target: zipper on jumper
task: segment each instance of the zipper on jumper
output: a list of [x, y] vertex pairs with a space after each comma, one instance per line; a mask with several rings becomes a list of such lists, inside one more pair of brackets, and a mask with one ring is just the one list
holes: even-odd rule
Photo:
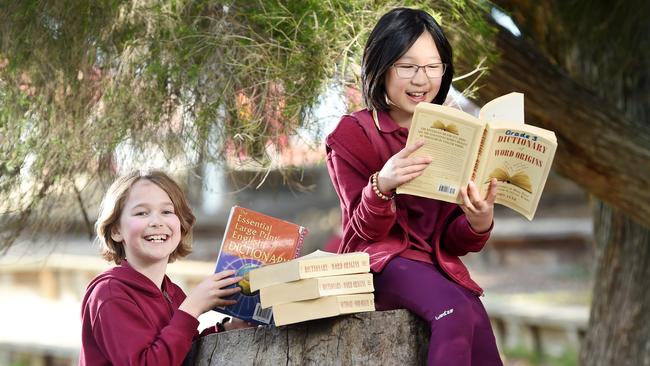
[[172, 301], [168, 294], [164, 289], [162, 292], [163, 296], [166, 300], [170, 311], [170, 315], [173, 315], [174, 312], [173, 305]]
[[172, 302], [167, 292], [163, 290], [162, 293], [165, 299], [171, 304]]

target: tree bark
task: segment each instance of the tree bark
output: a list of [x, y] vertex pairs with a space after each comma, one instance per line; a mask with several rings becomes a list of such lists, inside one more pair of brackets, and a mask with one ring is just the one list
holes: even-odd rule
[[598, 266], [596, 274], [589, 328], [582, 346], [581, 357], [581, 365], [599, 365], [646, 366], [650, 365], [650, 293], [647, 286], [647, 281], [650, 277], [650, 230], [639, 225], [622, 214], [600, 202], [594, 209], [594, 217], [598, 247], [596, 255]]
[[512, 91], [519, 91], [525, 93], [525, 107], [527, 123], [555, 131], [558, 141], [558, 146], [553, 166], [556, 171], [572, 180], [597, 197], [624, 212], [646, 227], [650, 227], [650, 146], [650, 131], [646, 128], [639, 128], [644, 124], [626, 118], [612, 102], [600, 98], [568, 77], [529, 44], [501, 28], [497, 38], [497, 47], [503, 55], [499, 63], [493, 66], [478, 93], [483, 102]]
[[184, 365], [188, 366], [267, 365], [317, 365], [321, 366], [356, 365], [425, 365], [430, 334], [426, 323], [416, 316], [405, 310], [395, 310], [382, 312], [372, 312], [306, 322], [282, 327], [264, 327], [239, 330], [211, 335], [196, 341]]
[[[500, 32], [498, 46], [505, 56], [487, 81], [488, 85], [481, 92], [486, 100], [514, 89], [528, 91], [526, 102], [530, 122], [556, 131], [560, 140], [555, 166], [559, 172], [570, 178], [607, 203], [595, 200], [594, 209], [597, 248], [596, 269], [589, 327], [579, 356], [582, 365], [650, 365], [650, 293], [647, 289], [647, 280], [650, 276], [650, 227], [648, 179], [650, 173], [648, 116], [650, 107], [647, 103], [649, 71], [647, 48], [640, 45], [622, 50], [618, 43], [626, 37], [612, 29], [600, 33], [609, 38], [596, 43], [600, 48], [595, 56], [593, 44], [580, 44], [581, 36], [567, 31], [578, 26], [584, 33], [601, 26], [604, 21], [615, 24], [625, 24], [628, 33], [648, 34], [638, 30], [649, 27], [645, 16], [621, 19], [583, 16], [583, 20], [556, 16], [562, 11], [553, 0], [542, 4], [516, 0], [499, 1], [514, 10], [515, 17], [526, 27], [525, 34], [540, 46], [536, 49], [504, 31]], [[612, 61], [612, 51], [619, 60], [622, 54], [628, 57], [626, 64], [634, 65], [614, 76], [604, 71], [624, 65]], [[596, 5], [595, 13], [602, 13], [610, 4], [604, 5], [575, 1], [571, 4], [585, 10]], [[638, 11], [648, 7], [647, 3], [638, 9], [634, 4], [622, 5]], [[565, 73], [550, 63], [548, 58], [570, 72]], [[612, 12], [621, 6], [621, 2], [611, 5]], [[574, 80], [591, 87], [590, 91], [577, 84]], [[537, 49], [544, 50], [544, 57]]]

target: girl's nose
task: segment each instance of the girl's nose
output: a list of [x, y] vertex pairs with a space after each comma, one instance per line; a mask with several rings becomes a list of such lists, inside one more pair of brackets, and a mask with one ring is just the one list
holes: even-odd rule
[[411, 83], [415, 84], [416, 85], [421, 85], [426, 84], [429, 80], [425, 72], [425, 68], [419, 68], [416, 72], [416, 73], [411, 79]]
[[158, 227], [162, 226], [162, 222], [158, 214], [152, 214], [150, 217], [150, 221], [149, 226], [154, 227]]

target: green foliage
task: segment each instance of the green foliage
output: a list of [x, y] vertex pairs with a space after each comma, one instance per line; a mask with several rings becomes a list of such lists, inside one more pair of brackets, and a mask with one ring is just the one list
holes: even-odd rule
[[[647, 50], [650, 46], [650, 39], [647, 35], [650, 30], [650, 24], [647, 18], [650, 13], [650, 3], [643, 0], [635, 0], [607, 2], [595, 2], [580, 0], [557, 1], [557, 13], [564, 28], [560, 34], [556, 35], [562, 48], [566, 50], [578, 43], [581, 47], [581, 57], [599, 62], [601, 69], [594, 73], [603, 73], [614, 79], [620, 78], [630, 74], [637, 74], [648, 66], [650, 62], [650, 55]], [[630, 52], [638, 52], [630, 58]]]
[[[38, 215], [72, 200], [60, 200], [62, 196], [75, 195], [79, 202], [96, 199], [97, 193], [90, 191], [89, 182], [107, 182], [126, 160], [146, 161], [157, 150], [168, 165], [175, 162], [190, 169], [207, 161], [217, 161], [245, 156], [257, 160], [262, 167], [270, 165], [269, 148], [282, 151], [298, 127], [310, 129], [308, 114], [327, 84], [333, 81], [359, 85], [353, 66], [357, 64], [367, 34], [380, 16], [403, 1], [327, 0], [213, 0], [119, 1], [103, 0], [84, 2], [69, 0], [35, 1], [0, 2], [0, 218], [0, 248], [8, 244], [29, 223], [43, 222]], [[404, 5], [424, 8], [434, 14], [442, 23], [453, 42], [460, 75], [472, 69], [480, 59], [491, 53], [490, 30], [484, 20], [486, 2], [468, 1], [443, 2], [407, 1]]]

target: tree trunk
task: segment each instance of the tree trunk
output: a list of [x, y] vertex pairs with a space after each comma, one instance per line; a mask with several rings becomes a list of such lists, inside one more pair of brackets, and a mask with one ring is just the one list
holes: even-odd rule
[[232, 331], [208, 336], [196, 341], [184, 364], [185, 366], [270, 365], [317, 365], [321, 366], [348, 365], [425, 365], [430, 334], [426, 323], [416, 316], [405, 310], [395, 310], [382, 312], [372, 312], [313, 321], [280, 327], [265, 327]]
[[480, 99], [486, 101], [512, 91], [519, 91], [525, 93], [525, 107], [527, 123], [555, 131], [559, 142], [553, 166], [556, 171], [575, 182], [600, 199], [620, 209], [646, 227], [650, 227], [650, 146], [650, 130], [643, 128], [641, 122], [628, 119], [616, 108], [614, 103], [598, 97], [592, 92], [581, 86], [553, 65], [539, 52], [523, 40], [502, 29], [497, 36], [497, 47], [503, 56], [498, 64], [492, 67], [479, 92]]
[[[555, 166], [559, 172], [573, 180], [607, 204], [596, 200], [594, 208], [597, 248], [596, 273], [589, 327], [581, 350], [580, 359], [582, 365], [650, 365], [650, 294], [647, 288], [647, 280], [650, 276], [650, 227], [648, 177], [650, 173], [648, 117], [650, 110], [647, 100], [650, 84], [648, 48], [642, 45], [648, 41], [637, 34], [647, 34], [648, 22], [643, 9], [648, 9], [648, 4], [606, 4], [574, 1], [562, 3], [551, 0], [540, 3], [511, 0], [499, 2], [513, 10], [518, 23], [526, 25], [525, 35], [533, 39], [551, 60], [569, 72], [562, 72], [536, 49], [504, 31], [500, 32], [498, 45], [505, 56], [487, 81], [488, 86], [481, 92], [487, 100], [511, 90], [527, 90], [526, 108], [532, 118], [530, 122], [557, 131], [560, 142]], [[564, 15], [558, 4], [567, 5], [583, 11], [581, 20]], [[580, 44], [580, 39], [592, 39], [586, 33], [597, 31], [606, 38], [594, 44]], [[625, 24], [625, 27], [602, 31], [603, 24]], [[639, 14], [625, 13], [621, 19], [621, 9], [631, 9]], [[609, 8], [613, 17], [592, 15], [606, 13]], [[640, 40], [640, 44], [624, 49], [620, 44], [628, 46]], [[592, 88], [587, 90], [572, 80]], [[621, 63], [621, 55], [628, 57]], [[617, 34], [624, 29], [628, 34]], [[621, 72], [612, 74], [617, 67]]]
[[650, 274], [650, 230], [639, 225], [624, 215], [600, 202], [594, 209], [594, 218], [598, 245], [596, 255], [598, 265], [593, 295], [590, 324], [581, 352], [581, 365], [597, 365], [646, 366], [650, 365], [650, 292], [647, 285]]

